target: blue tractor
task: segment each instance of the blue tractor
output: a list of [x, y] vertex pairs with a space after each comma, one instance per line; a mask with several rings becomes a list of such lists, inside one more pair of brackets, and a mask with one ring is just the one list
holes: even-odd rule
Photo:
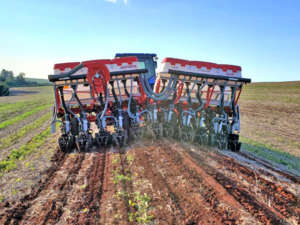
[[134, 56], [138, 58], [140, 69], [148, 69], [149, 72], [148, 72], [147, 76], [149, 83], [152, 88], [153, 89], [155, 81], [156, 73], [155, 69], [157, 68], [157, 62], [158, 58], [156, 54], [142, 53], [117, 53], [114, 58], [118, 58]]

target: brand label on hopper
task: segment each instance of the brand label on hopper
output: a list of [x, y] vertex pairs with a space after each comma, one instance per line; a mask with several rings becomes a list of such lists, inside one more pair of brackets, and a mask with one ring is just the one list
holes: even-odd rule
[[121, 69], [130, 69], [138, 67], [135, 65], [127, 65], [125, 66], [121, 66]]

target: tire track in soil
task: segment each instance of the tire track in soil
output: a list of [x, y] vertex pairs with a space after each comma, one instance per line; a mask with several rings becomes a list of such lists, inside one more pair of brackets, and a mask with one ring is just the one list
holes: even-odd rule
[[54, 224], [61, 216], [63, 212], [63, 208], [66, 203], [66, 197], [69, 191], [70, 191], [83, 162], [85, 158], [85, 154], [78, 153], [75, 157], [68, 155], [66, 161], [62, 167], [56, 172], [47, 188], [44, 188], [39, 197], [34, 201], [32, 206], [27, 210], [26, 214], [19, 223], [21, 224]]
[[[226, 188], [227, 192], [231, 195], [249, 212], [263, 224], [279, 224], [282, 219], [285, 217], [280, 214], [275, 211], [277, 210], [270, 210], [268, 206], [259, 202], [256, 198], [257, 197], [254, 193], [253, 195], [248, 188], [239, 187], [239, 183], [226, 176], [210, 166], [204, 163], [205, 159], [201, 155], [197, 154], [189, 149], [185, 147], [185, 153], [186, 157], [190, 159], [190, 161], [202, 168], [206, 173], [210, 175], [225, 188]], [[200, 151], [200, 149], [196, 149]]]
[[[272, 189], [275, 193], [275, 200], [279, 202], [282, 200], [287, 200], [287, 205], [291, 205], [291, 206], [295, 205], [299, 208], [300, 202], [299, 197], [289, 191], [283, 186], [280, 185], [281, 182], [287, 185], [291, 185], [288, 182], [279, 180], [272, 174], [262, 169], [258, 169], [258, 173], [244, 165], [239, 162], [234, 158], [230, 158], [227, 156], [211, 154], [210, 155], [211, 158], [218, 162], [218, 167], [223, 166], [226, 170], [240, 175], [246, 180], [252, 184], [260, 185], [258, 186], [268, 193], [273, 197], [274, 193], [270, 193], [272, 192], [268, 189]], [[281, 172], [281, 176], [286, 178], [290, 180], [295, 179], [295, 180], [300, 179], [285, 173]], [[270, 177], [278, 183], [270, 181], [260, 175], [265, 175]], [[254, 161], [263, 166], [260, 162]], [[296, 209], [297, 212], [300, 211], [297, 207]], [[300, 182], [298, 180], [297, 184]], [[281, 205], [282, 202], [278, 204]]]
[[107, 189], [106, 182], [107, 178], [107, 174], [109, 163], [109, 159], [108, 154], [106, 148], [100, 152], [94, 153], [97, 155], [93, 159], [92, 165], [90, 169], [87, 173], [87, 184], [88, 184], [84, 190], [82, 198], [83, 201], [76, 204], [76, 207], [78, 211], [82, 209], [87, 209], [86, 213], [77, 214], [77, 217], [74, 217], [73, 220], [69, 220], [67, 224], [100, 224], [100, 219], [101, 219], [100, 215], [101, 205], [103, 204], [102, 197], [104, 189]]
[[[233, 159], [229, 158], [223, 158], [222, 160], [218, 159], [217, 162], [225, 167], [230, 171], [237, 174], [241, 175], [243, 179], [247, 180], [250, 183], [259, 187], [264, 195], [267, 196], [266, 199], [272, 199], [272, 206], [276, 209], [278, 213], [282, 214], [283, 218], [288, 218], [294, 216], [300, 219], [300, 208], [299, 210], [300, 203], [300, 199], [296, 196], [284, 188], [279, 185], [265, 179], [258, 174], [242, 165], [238, 163]], [[296, 222], [300, 223], [300, 221]]]
[[67, 158], [65, 154], [64, 154], [57, 148], [55, 155], [53, 156], [51, 160], [52, 162], [52, 166], [44, 172], [44, 178], [40, 180], [36, 186], [34, 188], [29, 195], [27, 195], [22, 198], [21, 198], [19, 202], [4, 202], [4, 203], [0, 205], [0, 210], [5, 212], [1, 214], [0, 215], [0, 224], [10, 224], [12, 220], [13, 222], [14, 220], [16, 224], [17, 223], [21, 220], [26, 212], [26, 210], [32, 206], [34, 200], [37, 199], [42, 191], [49, 186], [58, 169], [59, 168], [64, 164]]
[[[241, 156], [246, 158], [247, 159], [257, 162], [257, 163], [262, 165], [268, 169], [282, 176], [283, 177], [285, 177], [290, 180], [297, 184], [300, 184], [300, 178], [298, 177], [288, 173], [274, 168], [274, 166], [269, 162], [265, 160], [258, 158], [257, 158], [254, 156], [244, 152], [238, 152], [237, 154], [241, 155]], [[272, 174], [269, 175], [273, 176]]]
[[75, 180], [71, 190], [68, 193], [66, 197], [65, 204], [62, 208], [63, 212], [59, 220], [56, 224], [59, 225], [66, 224], [70, 224], [68, 219], [73, 217], [79, 213], [83, 213], [83, 211], [78, 211], [77, 207], [77, 203], [81, 201], [84, 189], [88, 185], [86, 176], [88, 172], [91, 168], [93, 162], [92, 161], [95, 156], [96, 156], [94, 152], [90, 153], [86, 153], [85, 158], [85, 159], [82, 163], [82, 165]]
[[117, 213], [118, 209], [118, 208], [114, 200], [114, 197], [116, 193], [117, 192], [114, 184], [111, 178], [113, 175], [112, 171], [116, 169], [116, 165], [112, 165], [112, 157], [116, 154], [112, 153], [108, 153], [104, 174], [105, 172], [105, 176], [103, 180], [103, 189], [101, 202], [100, 219], [100, 224], [110, 224], [113, 219], [112, 217]]
[[[178, 221], [182, 222], [184, 221], [188, 224], [202, 224], [204, 223], [229, 224], [238, 222], [241, 214], [234, 210], [219, 207], [221, 203], [218, 197], [218, 191], [206, 184], [199, 173], [191, 168], [190, 168], [188, 164], [183, 164], [184, 161], [178, 152], [167, 145], [158, 144], [156, 148], [151, 147], [147, 149], [145, 159], [152, 159], [152, 163], [156, 164], [157, 170], [164, 171], [165, 174], [160, 173], [163, 180], [165, 180], [165, 185], [168, 191], [173, 197], [173, 208]], [[174, 180], [181, 176], [188, 179], [183, 182], [175, 183]], [[159, 166], [157, 162], [162, 162]], [[158, 154], [157, 150], [161, 150]], [[198, 190], [200, 186], [201, 191]], [[182, 215], [179, 214], [181, 210]]]
[[184, 216], [180, 215], [182, 210], [183, 210], [179, 203], [180, 201], [179, 197], [172, 191], [165, 179], [163, 175], [158, 171], [156, 166], [153, 161], [145, 151], [141, 149], [136, 149], [136, 156], [133, 164], [133, 168], [135, 167], [139, 168], [141, 166], [145, 169], [141, 170], [135, 169], [135, 171], [138, 175], [138, 179], [147, 179], [153, 182], [152, 186], [155, 192], [159, 194], [160, 198], [153, 199], [151, 205], [155, 204], [157, 209], [160, 206], [165, 206], [167, 211], [161, 210], [157, 212], [155, 216], [157, 221], [162, 221], [166, 224], [170, 224], [174, 225], [179, 224], [179, 221], [184, 221]]

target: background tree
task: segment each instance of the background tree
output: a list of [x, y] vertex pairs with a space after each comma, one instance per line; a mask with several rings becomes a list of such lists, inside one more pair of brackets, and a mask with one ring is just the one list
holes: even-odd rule
[[14, 82], [15, 78], [14, 77], [14, 73], [11, 71], [7, 71], [7, 74], [6, 81], [10, 82]]
[[26, 84], [25, 78], [26, 74], [22, 72], [20, 72], [18, 76], [17, 74], [17, 77], [15, 79], [16, 83], [22, 85], [22, 84]]
[[9, 72], [4, 69], [3, 68], [0, 74], [0, 78], [3, 79], [4, 79], [4, 82], [6, 80], [8, 73]]

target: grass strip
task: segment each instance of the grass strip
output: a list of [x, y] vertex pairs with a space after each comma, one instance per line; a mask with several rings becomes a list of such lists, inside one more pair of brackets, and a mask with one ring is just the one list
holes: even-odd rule
[[20, 138], [24, 136], [30, 132], [42, 126], [45, 122], [51, 118], [52, 113], [50, 112], [48, 113], [36, 121], [29, 125], [28, 125], [17, 131], [12, 133], [11, 135], [5, 138], [1, 139], [0, 140], [0, 149], [6, 148], [13, 144]]
[[37, 112], [47, 108], [53, 105], [54, 104], [49, 104], [41, 106], [40, 106], [31, 111], [26, 112], [23, 114], [15, 118], [8, 120], [4, 122], [0, 123], [0, 130], [17, 123], [21, 121], [22, 120], [23, 120]]
[[17, 162], [20, 160], [24, 160], [28, 155], [38, 150], [39, 147], [43, 145], [46, 139], [47, 138], [51, 136], [51, 126], [49, 126], [46, 130], [41, 133], [36, 134], [34, 138], [29, 142], [23, 145], [17, 150], [16, 149], [11, 152], [7, 158], [1, 161], [0, 162], [0, 173], [4, 172], [8, 172], [14, 169], [18, 166]]
[[300, 157], [298, 157], [289, 153], [283, 151], [257, 141], [256, 141], [240, 136], [240, 141], [243, 142], [243, 150], [247, 152], [255, 155], [263, 159], [264, 159], [280, 164], [285, 165], [288, 169], [292, 169], [299, 170], [300, 172]]

